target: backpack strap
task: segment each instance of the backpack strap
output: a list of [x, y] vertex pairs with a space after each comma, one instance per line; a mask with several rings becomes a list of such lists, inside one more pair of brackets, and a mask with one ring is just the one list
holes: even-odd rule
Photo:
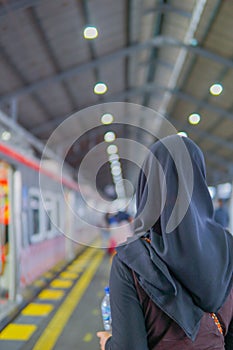
[[210, 313], [210, 314], [216, 325], [221, 334], [223, 335], [223, 330], [219, 320], [216, 314], [214, 313]]

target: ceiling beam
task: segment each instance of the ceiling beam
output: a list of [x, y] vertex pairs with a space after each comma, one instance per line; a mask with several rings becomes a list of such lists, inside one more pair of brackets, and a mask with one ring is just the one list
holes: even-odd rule
[[49, 84], [53, 83], [57, 83], [62, 81], [73, 77], [88, 70], [104, 65], [119, 58], [129, 56], [148, 48], [154, 45], [162, 46], [166, 43], [170, 42], [170, 45], [175, 44], [176, 40], [163, 37], [158, 37], [143, 43], [138, 44], [118, 50], [111, 54], [103, 56], [94, 60], [81, 64], [76, 67], [72, 68], [37, 81], [31, 84], [26, 85], [21, 88], [7, 94], [0, 96], [0, 103], [7, 101], [13, 97], [18, 97], [26, 95], [43, 88]]
[[[184, 43], [189, 45], [193, 40], [198, 26], [201, 20], [206, 4], [207, 0], [200, 0], [196, 2], [196, 3], [193, 9], [192, 16], [186, 31], [183, 38]], [[188, 50], [184, 47], [181, 47], [177, 55], [175, 60], [173, 69], [170, 75], [167, 86], [170, 89], [175, 89], [177, 85], [180, 76], [183, 70], [184, 65], [188, 54]], [[158, 110], [159, 113], [166, 114], [168, 106], [172, 97], [172, 94], [166, 91], [159, 105]]]
[[[41, 42], [44, 49], [50, 61], [53, 66], [56, 73], [58, 73], [62, 71], [58, 60], [55, 55], [54, 51], [48, 39], [37, 12], [35, 8], [31, 7], [32, 8], [29, 8], [27, 12], [31, 19], [34, 29], [37, 34], [38, 37]], [[74, 110], [78, 108], [78, 107], [70, 89], [69, 86], [66, 81], [63, 81], [62, 84], [63, 89], [69, 102], [71, 106], [71, 110]]]
[[[132, 41], [132, 33], [131, 35], [132, 29], [132, 24], [133, 26], [132, 19], [132, 8], [133, 0], [127, 0], [125, 3], [125, 22], [126, 40], [125, 38], [126, 43], [126, 47], [128, 47], [131, 45]], [[129, 87], [130, 76], [129, 78], [130, 70], [130, 58], [127, 56], [125, 60], [124, 67], [125, 70], [124, 74], [124, 78], [125, 90], [128, 90], [130, 86]]]
[[[0, 46], [0, 54], [6, 63], [17, 79], [19, 79], [20, 82], [25, 85], [28, 84], [27, 80], [20, 70], [15, 64], [9, 55], [1, 45]], [[40, 97], [34, 94], [32, 94], [32, 101], [36, 103], [39, 109], [43, 112], [45, 119], [51, 118], [51, 114], [49, 110], [45, 105]], [[16, 100], [17, 102], [17, 97], [15, 96], [3, 102], [12, 102], [12, 100]]]
[[[187, 125], [186, 124], [185, 129], [188, 133], [189, 131], [200, 137], [201, 135], [202, 139], [209, 139], [214, 143], [224, 147], [229, 148], [233, 151], [233, 145], [232, 143], [220, 138], [213, 135], [208, 134], [208, 133], [197, 128]], [[230, 174], [232, 174], [232, 162], [231, 162], [223, 157], [221, 157], [217, 155], [207, 151], [208, 152], [204, 152], [207, 162], [207, 163], [211, 163], [217, 165], [221, 168], [222, 168], [226, 169], [228, 178], [229, 178]], [[170, 118], [169, 120], [177, 127], [183, 128], [185, 124], [180, 121]], [[207, 175], [210, 177], [212, 173], [219, 173], [219, 170], [214, 166], [210, 168], [214, 169]], [[48, 127], [47, 122], [44, 126], [45, 129], [49, 128]], [[48, 122], [48, 123], [51, 128], [51, 122]], [[209, 169], [209, 164], [208, 167]]]
[[[82, 16], [84, 19], [84, 25], [89, 25], [93, 23], [92, 20], [87, 0], [77, 0], [77, 5], [80, 4], [80, 7], [82, 12]], [[89, 50], [90, 56], [91, 61], [95, 61], [97, 57], [95, 42], [94, 40], [86, 40], [86, 44], [87, 44]], [[94, 66], [94, 79], [97, 81], [101, 81], [100, 75], [99, 72], [97, 65], [95, 68]]]
[[[203, 46], [210, 32], [210, 31], [214, 25], [220, 12], [222, 5], [222, 0], [217, 0], [210, 15], [209, 19], [205, 25], [205, 29], [200, 39], [199, 40], [199, 46]], [[192, 74], [195, 65], [197, 61], [198, 57], [197, 55], [191, 57], [189, 61], [189, 65], [187, 70], [180, 82], [179, 87], [176, 88], [180, 90], [181, 91], [182, 91], [189, 80]], [[229, 68], [230, 67], [223, 66], [222, 69], [221, 74], [214, 80], [219, 82], [222, 81], [223, 72], [227, 72]], [[170, 104], [169, 109], [172, 111], [174, 111], [176, 107], [177, 100], [175, 100]], [[202, 99], [203, 101], [207, 101], [210, 95], [209, 94], [209, 90], [206, 90], [206, 94], [204, 95]], [[196, 110], [197, 114], [201, 108], [201, 107], [202, 106], [198, 105]], [[208, 131], [210, 132], [209, 128]], [[219, 121], [216, 122], [219, 123]]]
[[116, 94], [112, 96], [106, 96], [104, 99], [105, 102], [116, 101], [121, 101], [125, 99], [125, 98], [134, 97], [138, 95], [140, 95], [146, 91], [150, 92], [152, 95], [158, 93], [158, 91], [166, 92], [166, 91], [171, 93], [180, 99], [193, 104], [198, 105], [202, 108], [204, 108], [216, 114], [216, 113], [232, 121], [233, 119], [233, 112], [230, 112], [222, 108], [204, 101], [200, 100], [197, 98], [187, 93], [179, 91], [175, 89], [170, 89], [165, 86], [163, 86], [153, 83], [148, 83], [141, 87], [131, 89], [122, 93]]
[[23, 139], [27, 140], [28, 144], [32, 146], [41, 154], [44, 152], [47, 152], [43, 155], [55, 160], [57, 159], [61, 160], [56, 153], [50, 149], [46, 148], [46, 151], [45, 148], [45, 144], [38, 139], [21, 126], [11, 118], [0, 110], [0, 123], [6, 127], [11, 131], [18, 135]]
[[192, 13], [184, 10], [178, 7], [168, 4], [167, 4], [163, 3], [165, 4], [160, 4], [154, 7], [147, 9], [144, 13], [145, 15], [150, 14], [156, 12], [169, 13], [169, 12], [178, 14], [179, 15], [187, 18], [191, 18], [192, 17]]
[[[147, 77], [145, 77], [145, 83], [149, 83], [154, 81], [156, 71], [158, 66], [157, 63], [158, 56], [159, 52], [159, 48], [157, 47], [152, 47], [150, 54], [149, 63], [148, 61]], [[154, 20], [153, 37], [158, 37], [156, 36], [162, 35], [162, 30], [164, 22], [164, 13], [162, 12], [158, 12]], [[142, 104], [145, 106], [149, 105], [150, 98], [150, 94], [146, 93], [144, 95]], [[160, 5], [162, 6], [166, 5], [165, 0], [160, 0]]]
[[1, 1], [0, 2], [0, 18], [9, 14], [10, 13], [20, 10], [23, 10], [37, 5], [42, 1], [40, 0], [8, 0], [3, 0]]
[[[168, 89], [167, 87], [158, 85], [154, 83], [149, 83], [139, 88], [134, 88], [129, 90], [122, 93], [112, 95], [104, 97], [103, 102], [115, 102], [124, 101], [125, 99], [137, 96], [140, 96], [146, 91], [150, 92], [152, 95], [161, 92], [168, 91], [173, 94], [179, 99], [195, 104], [201, 103], [202, 108], [204, 108], [214, 113], [218, 113], [222, 116], [232, 121], [233, 119], [233, 113], [227, 111], [219, 107], [200, 100], [189, 94], [179, 91], [175, 89]], [[38, 135], [43, 132], [52, 127], [56, 127], [64, 120], [64, 116], [62, 117], [56, 118], [52, 120], [47, 122], [35, 129], [30, 131]], [[218, 143], [217, 138], [210, 134], [205, 131], [205, 135], [201, 135], [206, 138], [212, 137], [213, 142]], [[224, 141], [224, 146], [228, 148], [232, 149], [232, 143], [228, 141]], [[175, 118], [174, 121], [179, 122]], [[223, 139], [219, 138], [219, 143], [221, 139]], [[184, 124], [181, 125], [184, 126]], [[194, 128], [191, 129], [194, 130]]]
[[[132, 41], [133, 33], [133, 24], [134, 26], [133, 16], [134, 14], [133, 7], [135, 4], [134, 0], [126, 0], [125, 3], [124, 19], [125, 33], [126, 33], [125, 38], [125, 44], [127, 48], [128, 46], [132, 45], [133, 39]], [[124, 66], [124, 89], [127, 90], [130, 88], [131, 73], [132, 63], [133, 59], [128, 56], [126, 56], [123, 64]], [[122, 133], [122, 137], [126, 138], [126, 137], [130, 135], [130, 131], [128, 129], [127, 125], [124, 125]], [[125, 102], [130, 102], [126, 100]]]
[[[233, 163], [231, 162], [227, 159], [223, 157], [218, 156], [218, 155], [208, 151], [203, 151], [206, 161], [207, 165], [207, 169], [213, 169], [210, 171], [208, 171], [208, 178], [210, 178], [212, 183], [213, 183], [215, 175], [213, 174], [219, 174], [220, 170], [216, 168], [216, 164], [219, 168], [223, 168], [226, 170], [227, 174], [225, 174], [228, 178], [233, 177]], [[201, 136], [201, 138], [205, 140], [207, 139], [218, 145], [228, 148], [233, 150], [233, 143], [225, 141], [225, 140], [201, 130], [194, 126], [188, 125], [184, 125], [182, 122], [172, 118], [170, 118], [171, 123], [177, 127], [184, 128], [185, 131], [192, 133], [199, 137]], [[209, 163], [215, 164], [215, 166], [210, 166]], [[220, 183], [220, 181], [217, 182]], [[221, 180], [221, 175], [220, 178]]]
[[[213, 167], [208, 164], [210, 163], [214, 164], [221, 168], [224, 168], [227, 172], [227, 174], [223, 174], [229, 179], [229, 178], [233, 179], [233, 162], [232, 162], [224, 157], [219, 156], [211, 151], [203, 151], [206, 161], [208, 170], [210, 168], [213, 170], [208, 172], [208, 177], [212, 179], [212, 183], [215, 176], [211, 174], [218, 174], [220, 173], [219, 169], [217, 169], [213, 165]], [[184, 123], [175, 119], [171, 118], [169, 120], [175, 125], [180, 127], [181, 129], [194, 134], [198, 137], [199, 137], [199, 141], [208, 139], [216, 145], [222, 146], [229, 149], [233, 150], [233, 143], [220, 138], [205, 131], [203, 131], [198, 128], [194, 126], [188, 125], [188, 124], [184, 126]], [[200, 143], [195, 140], [195, 141], [199, 146], [199, 144]], [[219, 183], [222, 181], [216, 181]], [[221, 175], [220, 178], [221, 180]]]
[[[217, 1], [210, 15], [209, 21], [205, 24], [205, 28], [204, 32], [198, 42], [199, 44], [199, 46], [203, 47], [206, 40], [214, 24], [215, 23], [216, 23], [217, 16], [219, 15], [222, 4], [223, 6], [222, 0], [217, 0]], [[180, 90], [182, 90], [185, 84], [189, 78], [193, 69], [195, 64], [196, 64], [197, 56], [193, 56], [190, 61], [190, 63], [186, 73], [182, 79], [181, 83], [179, 85]]]
[[192, 133], [201, 138], [200, 139], [200, 140], [204, 140], [208, 139], [209, 140], [215, 144], [217, 144], [228, 149], [233, 150], [233, 142], [230, 142], [226, 140], [215, 135], [209, 133], [203, 130], [200, 130], [200, 128], [186, 124], [185, 124], [182, 122], [173, 118], [169, 118], [169, 121], [177, 127], [184, 129], [183, 131], [191, 132]]
[[[224, 67], [223, 67], [220, 73], [215, 80], [217, 82], [221, 82], [226, 76], [228, 72], [228, 68]], [[216, 129], [221, 121], [221, 114], [211, 125], [208, 129], [207, 131], [211, 133]], [[208, 90], [204, 98], [202, 99], [205, 101], [207, 101], [209, 97], [209, 92]], [[233, 105], [228, 111], [233, 113]], [[200, 109], [200, 106], [198, 106], [197, 110], [196, 108], [196, 113], [198, 113]], [[233, 61], [233, 56], [232, 59]]]
[[26, 85], [21, 88], [4, 95], [0, 96], [0, 103], [8, 100], [14, 97], [18, 97], [26, 95], [43, 88], [49, 84], [53, 83], [57, 83], [75, 76], [82, 72], [107, 64], [119, 58], [128, 56], [136, 54], [142, 50], [147, 49], [154, 46], [161, 47], [165, 46], [176, 47], [183, 47], [193, 53], [214, 61], [227, 67], [233, 68], [233, 61], [217, 54], [213, 52], [200, 47], [196, 47], [189, 45], [170, 37], [164, 36], [159, 36], [157, 37], [142, 43], [137, 44], [118, 50], [113, 53], [106, 55], [89, 62], [81, 64], [78, 66], [64, 71], [40, 80], [31, 84]]

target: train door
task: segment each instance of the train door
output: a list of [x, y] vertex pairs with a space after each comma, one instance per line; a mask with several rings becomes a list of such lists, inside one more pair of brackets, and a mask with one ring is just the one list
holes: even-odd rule
[[75, 216], [73, 212], [73, 208], [75, 207], [75, 194], [71, 191], [67, 190], [65, 191], [66, 205], [66, 212], [65, 216], [66, 220], [65, 225], [65, 230], [64, 232], [65, 236], [69, 239], [66, 239], [66, 256], [68, 260], [69, 260], [73, 259], [75, 255], [75, 251], [74, 250], [75, 244], [73, 243], [75, 228]]
[[8, 300], [14, 300], [16, 292], [16, 282], [15, 284], [16, 276], [16, 239], [13, 224], [13, 218], [12, 211], [14, 210], [13, 203], [13, 191], [14, 179], [13, 177], [14, 173], [12, 167], [4, 161], [0, 161], [0, 301]]
[[10, 247], [9, 242], [9, 225], [10, 221], [9, 202], [9, 184], [10, 186], [9, 166], [6, 162], [0, 161], [0, 298], [4, 299], [9, 297], [9, 251]]

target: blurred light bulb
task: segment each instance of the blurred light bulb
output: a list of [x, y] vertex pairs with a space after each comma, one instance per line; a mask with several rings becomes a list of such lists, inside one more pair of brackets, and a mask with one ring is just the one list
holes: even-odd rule
[[121, 166], [119, 161], [117, 160], [113, 160], [115, 161], [110, 162], [110, 166], [112, 167], [116, 166], [120, 167]]
[[104, 125], [111, 124], [113, 122], [114, 118], [112, 114], [108, 113], [104, 114], [103, 114], [101, 118], [101, 119], [102, 124], [106, 124]]
[[107, 149], [107, 152], [109, 155], [117, 153], [118, 149], [116, 145], [109, 145]]
[[116, 136], [114, 132], [108, 131], [110, 132], [105, 133], [104, 138], [105, 142], [111, 142], [115, 140], [116, 138]]
[[116, 166], [112, 167], [111, 171], [112, 175], [117, 176], [121, 174], [121, 168], [119, 166]]
[[200, 122], [201, 118], [199, 114], [195, 113], [194, 113], [190, 115], [189, 115], [188, 119], [189, 119], [190, 124], [195, 125], [196, 125]]
[[101, 82], [97, 83], [96, 83], [94, 87], [94, 93], [97, 94], [104, 94], [106, 93], [108, 89], [106, 84]]
[[188, 137], [187, 133], [182, 131], [177, 133], [179, 136], [185, 137]]
[[221, 94], [223, 90], [223, 88], [221, 84], [213, 84], [210, 88], [210, 93], [215, 96], [217, 96]]
[[2, 140], [6, 141], [10, 140], [11, 136], [11, 133], [8, 131], [3, 131], [1, 136]]
[[112, 153], [109, 157], [109, 161], [112, 162], [116, 160], [119, 160], [119, 155], [115, 153], [113, 155]]
[[96, 27], [92, 26], [89, 26], [85, 28], [83, 34], [85, 39], [94, 39], [98, 37], [98, 31]]
[[119, 175], [113, 175], [113, 181], [114, 183], [118, 183], [118, 182], [122, 181], [122, 177], [120, 173]]

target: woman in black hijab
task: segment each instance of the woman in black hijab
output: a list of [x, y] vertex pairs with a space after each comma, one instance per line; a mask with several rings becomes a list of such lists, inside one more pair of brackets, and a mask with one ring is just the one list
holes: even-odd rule
[[233, 238], [227, 230], [215, 222], [213, 215], [213, 207], [206, 182], [204, 159], [201, 150], [190, 139], [172, 135], [157, 142], [152, 146], [140, 172], [137, 193], [137, 212], [135, 220], [135, 236], [117, 248], [117, 254], [113, 261], [110, 279], [110, 296], [112, 315], [112, 336], [103, 331], [98, 333], [102, 350], [121, 350], [174, 349], [184, 350], [193, 349], [203, 350], [212, 349], [233, 349], [233, 294], [232, 290], [233, 276]]

